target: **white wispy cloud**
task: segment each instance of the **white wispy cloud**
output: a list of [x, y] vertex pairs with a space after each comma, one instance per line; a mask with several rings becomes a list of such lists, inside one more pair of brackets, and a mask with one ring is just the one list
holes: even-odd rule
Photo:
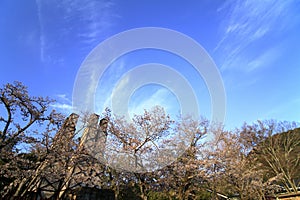
[[259, 56], [249, 62], [247, 67], [246, 70], [246, 71], [250, 72], [255, 70], [263, 66], [268, 66], [273, 63], [278, 56], [279, 58], [279, 49], [277, 46], [273, 48], [270, 48], [264, 52]]
[[70, 0], [62, 0], [46, 1], [36, 0], [37, 12], [40, 36], [39, 35], [40, 45], [40, 57], [41, 61], [52, 61], [63, 60], [56, 55], [51, 55], [52, 50], [56, 48], [62, 49], [66, 47], [65, 43], [81, 44], [87, 47], [94, 46], [106, 37], [104, 36], [108, 34], [110, 29], [113, 25], [114, 18], [116, 17], [113, 11], [114, 2], [107, 0], [108, 1]]
[[57, 94], [56, 96], [60, 99], [66, 102], [71, 103], [71, 101], [67, 96], [66, 94]]
[[41, 0], [36, 0], [37, 10], [38, 19], [39, 25], [39, 33], [40, 49], [40, 58], [43, 63], [45, 59], [44, 50], [45, 52], [45, 40], [44, 25], [43, 21], [42, 17], [43, 19], [41, 4]]
[[119, 80], [120, 80], [120, 82], [117, 89], [115, 87], [115, 92], [119, 94], [123, 92], [124, 92], [123, 86], [124, 88], [128, 82], [128, 78], [122, 79], [122, 74], [123, 76], [126, 72], [126, 65], [128, 65], [125, 58], [121, 58], [114, 62], [105, 72], [102, 77], [98, 78], [101, 80], [99, 80], [95, 98], [97, 100], [96, 105], [96, 111], [100, 113], [107, 107], [111, 108], [111, 103], [112, 95], [114, 88]]
[[[262, 48], [260, 44], [266, 37], [275, 35], [287, 29], [292, 23], [294, 15], [291, 11], [294, 1], [256, 1], [252, 0], [250, 1], [230, 1], [225, 3], [223, 7], [219, 9], [219, 13], [224, 13], [225, 19], [222, 23], [222, 27], [223, 37], [222, 37], [214, 50], [216, 52], [223, 56], [223, 60], [221, 64], [221, 70], [236, 69], [248, 72], [267, 65], [262, 65], [263, 62], [268, 62], [267, 59], [275, 58], [277, 51], [273, 49], [277, 47], [270, 45]], [[254, 55], [253, 51], [254, 46], [265, 55], [262, 56]]]
[[69, 98], [67, 94], [59, 94], [55, 95], [56, 97], [56, 102], [52, 104], [51, 103], [51, 107], [55, 109], [64, 114], [68, 115], [72, 113], [73, 111], [72, 101]]
[[144, 110], [149, 110], [155, 106], [159, 106], [163, 107], [168, 114], [172, 115], [172, 117], [175, 117], [180, 114], [180, 108], [176, 106], [179, 106], [174, 97], [168, 90], [164, 88], [161, 88], [157, 90], [153, 94], [148, 97], [150, 98], [145, 98], [141, 101], [140, 99], [133, 99], [133, 100], [130, 107], [129, 108], [129, 113], [131, 117], [135, 115], [136, 114], [140, 114], [144, 113]]
[[[84, 42], [88, 44], [89, 44], [93, 43], [97, 41], [99, 42], [99, 36], [104, 33], [108, 30], [113, 26], [113, 19], [111, 19], [117, 16], [112, 11], [114, 4], [112, 1], [101, 2], [97, 1], [85, 1], [85, 6], [80, 8], [80, 10], [76, 9], [81, 13], [82, 13], [83, 21], [87, 22], [86, 25], [86, 30], [82, 30], [77, 36], [82, 37]], [[78, 5], [73, 6], [76, 8], [77, 6]]]
[[111, 108], [113, 113], [120, 116], [125, 116], [128, 120], [132, 118], [135, 114], [142, 114], [145, 109], [149, 110], [153, 107], [158, 105], [165, 108], [166, 112], [174, 117], [178, 116], [180, 111], [179, 104], [177, 101], [176, 96], [172, 94], [169, 90], [164, 87], [161, 87], [156, 84], [152, 85], [148, 83], [145, 85], [141, 82], [145, 74], [139, 74], [138, 72], [132, 73], [126, 73], [129, 71], [122, 70], [128, 63], [124, 60], [120, 60], [116, 62], [112, 68], [114, 73], [109, 72], [106, 74], [111, 74], [111, 77], [107, 79], [103, 85], [99, 86], [99, 90], [96, 99], [98, 99], [97, 104], [99, 104], [98, 113], [103, 112], [104, 108], [108, 107]]
[[57, 103], [59, 102], [52, 104], [51, 107], [58, 109], [62, 112], [68, 114], [70, 114], [71, 113], [73, 109], [72, 105], [64, 103]]

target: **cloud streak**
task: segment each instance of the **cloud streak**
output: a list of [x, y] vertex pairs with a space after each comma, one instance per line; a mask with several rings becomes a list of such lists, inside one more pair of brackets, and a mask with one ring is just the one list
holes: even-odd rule
[[45, 41], [44, 26], [42, 17], [43, 17], [41, 8], [42, 10], [41, 2], [40, 0], [36, 0], [37, 10], [38, 19], [39, 25], [39, 29], [40, 35], [39, 33], [40, 49], [40, 59], [43, 63], [45, 59], [44, 53], [45, 45]]
[[68, 98], [66, 94], [59, 94], [55, 95], [57, 98], [56, 102], [52, 104], [51, 105], [52, 108], [57, 109], [64, 114], [68, 115], [72, 113], [73, 111], [72, 103], [70, 99]]
[[[222, 23], [222, 28], [223, 36], [217, 45], [214, 51], [224, 55], [221, 65], [221, 70], [225, 70], [236, 69], [250, 72], [264, 66], [263, 62], [273, 58], [276, 56], [277, 52], [272, 45], [266, 45], [263, 49], [259, 49], [260, 43], [263, 43], [266, 38], [280, 33], [292, 25], [293, 17], [294, 13], [292, 8], [293, 6], [293, 1], [237, 1], [229, 1], [222, 6], [218, 11], [221, 13], [225, 12], [225, 19]], [[264, 56], [254, 55], [258, 53], [252, 48], [256, 48], [264, 54]]]
[[[97, 90], [95, 95], [96, 101], [97, 99], [96, 107], [95, 107], [97, 112], [101, 113], [104, 109], [108, 107], [111, 108], [111, 103], [112, 93], [115, 86], [118, 81], [126, 71], [126, 65], [128, 65], [125, 58], [120, 58], [122, 59], [119, 59], [113, 63], [111, 65], [105, 72], [98, 82]], [[122, 79], [121, 82], [123, 84], [119, 85], [121, 86], [125, 84], [126, 86], [126, 79]], [[119, 90], [118, 93], [122, 92], [122, 90]]]
[[[111, 66], [101, 78], [96, 94], [96, 109], [97, 113], [101, 113], [107, 107], [111, 108], [114, 114], [123, 116], [130, 118], [134, 116], [134, 114], [142, 114], [146, 108], [148, 110], [157, 105], [164, 107], [166, 111], [174, 116], [174, 117], [180, 114], [179, 103], [176, 94], [174, 94], [165, 86], [153, 83], [146, 81], [145, 83], [146, 76], [151, 77], [148, 67], [142, 68], [144, 67], [137, 68], [133, 71], [125, 69], [132, 64], [123, 58], [120, 59]], [[166, 79], [164, 73], [159, 74], [155, 73], [155, 69], [151, 68], [153, 70], [151, 73], [162, 78]], [[136, 89], [135, 86], [139, 86]]]
[[269, 66], [273, 61], [274, 63], [275, 59], [279, 56], [279, 49], [276, 47], [272, 48], [270, 48], [266, 51], [264, 52], [259, 56], [249, 62], [246, 69], [245, 70], [249, 72], [253, 71], [263, 66]]
[[161, 89], [157, 89], [154, 93], [149, 96], [149, 94], [148, 93], [148, 98], [138, 99], [140, 98], [133, 98], [132, 102], [129, 106], [129, 113], [132, 118], [135, 114], [143, 114], [145, 109], [149, 110], [155, 106], [160, 106], [164, 108], [167, 113], [174, 117], [178, 116], [180, 113], [180, 109], [179, 105], [177, 101], [171, 93], [165, 88], [159, 88]]
[[[54, 60], [63, 60], [53, 53], [57, 49], [63, 49], [70, 46], [73, 47], [77, 45], [82, 45], [85, 47], [89, 47], [94, 46], [101, 41], [113, 25], [114, 12], [113, 11], [114, 4], [110, 1], [92, 1], [84, 0], [80, 1], [66, 0], [62, 0], [46, 1], [36, 0], [37, 12], [40, 36], [39, 35], [40, 45], [40, 58], [42, 62]], [[60, 15], [54, 14], [56, 13], [60, 13]]]
[[58, 109], [63, 113], [68, 114], [70, 114], [71, 113], [73, 109], [72, 105], [64, 103], [57, 103], [59, 102], [56, 103], [51, 105], [51, 107]]

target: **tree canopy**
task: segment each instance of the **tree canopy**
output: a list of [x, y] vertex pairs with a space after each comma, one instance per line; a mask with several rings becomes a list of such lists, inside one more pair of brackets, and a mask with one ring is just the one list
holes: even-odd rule
[[[70, 195], [83, 190], [79, 188], [99, 188], [112, 191], [116, 199], [217, 199], [235, 197], [242, 199], [265, 199], [276, 196], [280, 192], [296, 193], [299, 187], [300, 173], [300, 129], [298, 124], [293, 122], [279, 122], [272, 120], [258, 121], [252, 124], [245, 124], [233, 131], [226, 130], [220, 125], [214, 125], [204, 118], [197, 120], [187, 117], [172, 120], [162, 107], [156, 107], [134, 117], [132, 122], [128, 122], [121, 116], [114, 116], [108, 109], [102, 115], [90, 114], [84, 117], [74, 113], [67, 117], [51, 109], [51, 104], [55, 101], [47, 97], [39, 97], [31, 96], [25, 86], [19, 82], [3, 85], [0, 89], [0, 193], [6, 199], [16, 197], [31, 198], [32, 193], [44, 198], [50, 197], [54, 199], [67, 199]], [[174, 154], [175, 148], [171, 147], [176, 144], [185, 144], [184, 148], [178, 153]], [[78, 120], [83, 120], [78, 128]], [[106, 150], [105, 154], [101, 154], [102, 149]], [[98, 142], [89, 144], [90, 140]], [[106, 143], [102, 147], [99, 143]], [[122, 157], [117, 153], [126, 155]], [[106, 125], [103, 129], [104, 120]]]

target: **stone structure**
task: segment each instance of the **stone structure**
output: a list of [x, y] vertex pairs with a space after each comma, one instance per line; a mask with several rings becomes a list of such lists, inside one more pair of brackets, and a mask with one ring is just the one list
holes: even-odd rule
[[109, 190], [98, 189], [104, 174], [102, 173], [105, 166], [99, 162], [96, 158], [102, 156], [104, 151], [107, 133], [106, 132], [106, 126], [107, 120], [103, 119], [99, 121], [99, 116], [95, 114], [91, 115], [85, 128], [79, 143], [75, 143], [76, 126], [79, 116], [73, 113], [65, 120], [61, 128], [56, 134], [50, 149], [51, 153], [46, 158], [38, 167], [32, 177], [23, 179], [14, 195], [16, 198], [27, 199], [71, 199], [93, 199], [110, 200], [114, 199], [113, 191]]

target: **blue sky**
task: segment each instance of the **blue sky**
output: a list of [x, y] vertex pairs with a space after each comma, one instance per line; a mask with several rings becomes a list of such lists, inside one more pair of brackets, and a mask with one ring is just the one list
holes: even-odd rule
[[[65, 113], [70, 113], [72, 105], [72, 95], [75, 79], [82, 62], [97, 45], [114, 35], [133, 28], [150, 27], [161, 27], [171, 29], [182, 33], [194, 39], [205, 49], [215, 63], [221, 75], [226, 93], [226, 117], [225, 124], [227, 128], [239, 127], [245, 121], [250, 123], [258, 119], [272, 119], [294, 121], [300, 122], [300, 92], [299, 88], [300, 62], [300, 2], [288, 0], [284, 1], [235, 1], [231, 0], [169, 1], [140, 1], [136, 0], [122, 1], [52, 0], [48, 1], [36, 0], [19, 1], [1, 0], [0, 7], [0, 85], [17, 80], [23, 82], [29, 89], [30, 93], [34, 95], [49, 96], [57, 100], [54, 108]], [[197, 97], [200, 113], [209, 119], [211, 115], [211, 98], [204, 81], [184, 60], [164, 52], [152, 50], [145, 50], [131, 53], [121, 57], [113, 63], [99, 81], [95, 97], [97, 104], [96, 109], [99, 113], [109, 102], [110, 97], [117, 84], [125, 73], [144, 63], [154, 62], [171, 66], [189, 81]], [[155, 84], [139, 88], [133, 93], [128, 106], [131, 113], [138, 112], [157, 104], [166, 107], [166, 111], [177, 114], [180, 103], [174, 94], [165, 87]]]

